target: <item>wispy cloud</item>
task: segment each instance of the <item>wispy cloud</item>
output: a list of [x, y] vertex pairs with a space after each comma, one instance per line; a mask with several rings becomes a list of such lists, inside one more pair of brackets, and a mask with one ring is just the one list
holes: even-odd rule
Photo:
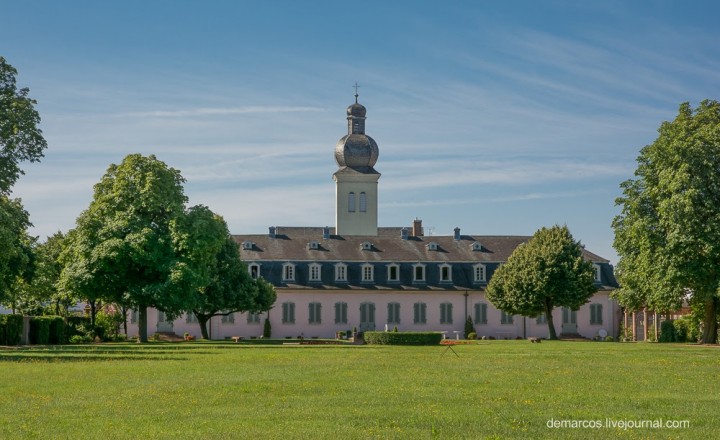
[[114, 117], [148, 117], [171, 118], [179, 118], [201, 116], [235, 115], [256, 114], [281, 113], [302, 112], [321, 112], [326, 110], [320, 107], [302, 106], [265, 106], [251, 106], [249, 107], [221, 108], [203, 108], [172, 110], [164, 110], [142, 111], [131, 112], [112, 114], [107, 116]]

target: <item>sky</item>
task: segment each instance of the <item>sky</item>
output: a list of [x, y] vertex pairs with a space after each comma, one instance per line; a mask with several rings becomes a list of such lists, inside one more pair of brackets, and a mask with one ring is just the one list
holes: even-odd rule
[[410, 226], [413, 218], [421, 218], [427, 235], [450, 235], [457, 225], [465, 235], [531, 235], [540, 227], [564, 224], [589, 250], [616, 263], [611, 222], [619, 212], [614, 200], [621, 195], [620, 182], [632, 178], [640, 148], [655, 141], [660, 123], [674, 118], [682, 101], [696, 106], [702, 99], [720, 99], [720, 3], [712, 1], [504, 1], [209, 1], [0, 1], [0, 54], [18, 70], [18, 87], [29, 87], [49, 146], [41, 163], [23, 164], [26, 173], [13, 189], [13, 197], [21, 198], [41, 241], [58, 230], [67, 232], [92, 199], [93, 188], [111, 164], [120, 163], [127, 154], [154, 155], [183, 174], [190, 205], [203, 204], [224, 217], [234, 234], [266, 233], [268, 226], [334, 226], [334, 146], [347, 131], [345, 110], [353, 101], [357, 81], [360, 102], [367, 107], [366, 132], [379, 144], [379, 226]]

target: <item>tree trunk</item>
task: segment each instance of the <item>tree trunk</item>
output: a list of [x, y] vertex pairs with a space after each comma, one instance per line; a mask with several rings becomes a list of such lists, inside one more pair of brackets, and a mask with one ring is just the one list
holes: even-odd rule
[[549, 300], [546, 300], [545, 307], [546, 320], [548, 325], [549, 335], [549, 340], [558, 340], [554, 325], [552, 313], [553, 309], [552, 305]]
[[89, 301], [90, 309], [90, 324], [94, 329], [97, 310], [97, 305], [96, 301], [92, 300], [94, 301]]
[[138, 330], [139, 334], [138, 338], [138, 342], [144, 343], [148, 342], [147, 323], [147, 306], [138, 306]]
[[210, 340], [209, 335], [207, 327], [207, 324], [211, 316], [204, 315], [195, 313], [196, 316], [201, 330], [201, 335], [203, 339]]
[[121, 307], [121, 312], [123, 316], [123, 327], [124, 333], [126, 336], [126, 338], [128, 334], [127, 323], [127, 308], [125, 307]]
[[705, 301], [705, 314], [703, 322], [703, 333], [701, 342], [704, 344], [717, 344], [717, 299], [713, 297]]

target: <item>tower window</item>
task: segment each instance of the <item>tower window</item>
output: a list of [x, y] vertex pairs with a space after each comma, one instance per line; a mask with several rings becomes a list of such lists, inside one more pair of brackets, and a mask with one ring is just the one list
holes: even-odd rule
[[356, 204], [355, 197], [356, 199], [355, 194], [354, 192], [350, 192], [348, 195], [348, 212], [355, 212], [356, 208], [355, 209]]
[[359, 211], [362, 212], [366, 212], [367, 210], [367, 197], [365, 192], [361, 192], [359, 196]]

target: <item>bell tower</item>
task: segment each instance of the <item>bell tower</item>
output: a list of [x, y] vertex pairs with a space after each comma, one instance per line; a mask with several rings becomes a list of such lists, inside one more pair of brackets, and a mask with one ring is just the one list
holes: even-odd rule
[[358, 102], [357, 86], [356, 84], [355, 103], [347, 107], [348, 134], [344, 136], [337, 142], [335, 150], [335, 159], [339, 168], [333, 175], [333, 179], [336, 183], [336, 235], [356, 235], [377, 236], [377, 225], [378, 209], [377, 189], [380, 173], [373, 168], [379, 156], [379, 150], [375, 141], [365, 133], [366, 108]]

